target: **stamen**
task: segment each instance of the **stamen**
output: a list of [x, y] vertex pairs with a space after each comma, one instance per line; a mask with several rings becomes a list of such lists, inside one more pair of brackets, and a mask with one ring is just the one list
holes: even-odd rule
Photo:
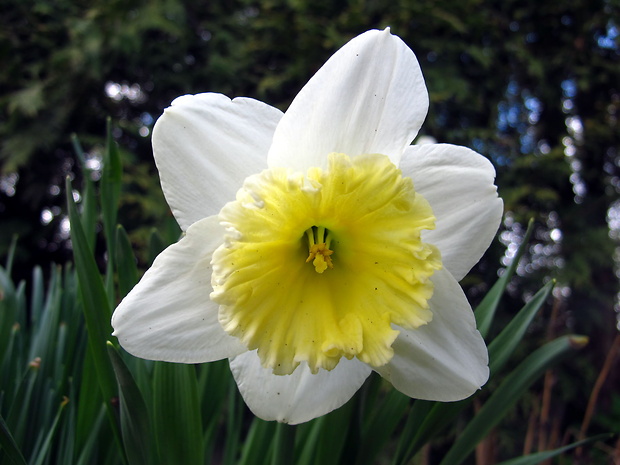
[[316, 272], [322, 274], [328, 267], [333, 270], [333, 265], [331, 257], [333, 251], [329, 249], [331, 242], [331, 236], [326, 228], [321, 226], [320, 227], [314, 226], [305, 231], [308, 238], [309, 250], [309, 255], [305, 263], [309, 263], [311, 260]]

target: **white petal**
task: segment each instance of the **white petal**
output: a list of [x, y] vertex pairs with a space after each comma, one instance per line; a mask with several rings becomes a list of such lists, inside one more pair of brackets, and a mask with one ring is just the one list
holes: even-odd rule
[[495, 171], [491, 163], [484, 157], [468, 148], [446, 144], [427, 144], [408, 147], [401, 161], [400, 167], [404, 175], [412, 178], [416, 190], [428, 200], [436, 217], [436, 230], [423, 231], [423, 240], [435, 245], [440, 249], [444, 267], [449, 270], [459, 282], [479, 260], [490, 244], [497, 232], [503, 212], [503, 203], [497, 194], [497, 189], [494, 183]]
[[231, 370], [245, 402], [255, 415], [265, 420], [274, 420], [291, 424], [296, 424], [308, 421], [323, 415], [341, 406], [349, 400], [361, 386], [372, 370], [357, 359], [342, 359], [333, 371], [320, 370], [317, 374], [313, 375], [305, 364], [301, 364], [291, 375], [280, 376], [272, 374], [272, 370], [263, 368], [255, 350], [236, 357], [230, 361]]
[[373, 153], [380, 153], [388, 156], [396, 165], [405, 148], [414, 138], [422, 124], [428, 110], [428, 96], [421, 71], [415, 55], [400, 38], [392, 36], [387, 28], [383, 31], [371, 30], [353, 39], [331, 57], [299, 93], [276, 129], [268, 160], [269, 166], [286, 166], [302, 171], [312, 166], [325, 166], [327, 155], [331, 152], [345, 153], [351, 156]]
[[432, 277], [435, 287], [435, 293], [430, 302], [433, 313], [433, 321], [414, 330], [405, 330], [397, 327], [401, 332], [393, 345], [395, 355], [388, 364], [375, 370], [392, 383], [396, 389], [411, 397], [428, 400], [449, 401], [456, 401], [470, 396], [486, 382], [489, 375], [487, 350], [481, 335], [476, 329], [474, 316], [460, 286], [446, 270], [441, 270]]
[[267, 167], [267, 154], [276, 125], [282, 116], [282, 112], [259, 101], [247, 98], [238, 98], [231, 100], [222, 94], [187, 95], [175, 99], [156, 123], [153, 132], [153, 150], [165, 197], [182, 229], [186, 230], [192, 223], [218, 212], [225, 203], [232, 200], [246, 177], [259, 172]]
[[212, 291], [210, 262], [213, 250], [222, 243], [223, 229], [215, 216], [200, 221], [191, 226], [184, 237], [177, 243], [169, 247], [160, 254], [139, 282], [117, 307], [112, 318], [112, 326], [121, 346], [134, 355], [146, 359], [185, 363], [197, 363], [213, 361], [234, 356], [247, 350], [237, 339], [228, 335], [218, 322], [218, 305], [210, 300], [209, 295]]

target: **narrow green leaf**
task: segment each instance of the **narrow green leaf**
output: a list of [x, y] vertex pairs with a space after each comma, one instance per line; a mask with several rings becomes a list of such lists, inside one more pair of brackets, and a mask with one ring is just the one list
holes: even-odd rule
[[[120, 196], [122, 177], [122, 166], [119, 151], [112, 135], [112, 127], [111, 118], [107, 119], [107, 130], [106, 145], [104, 153], [102, 176], [100, 182], [102, 216], [109, 262], [111, 266], [116, 255], [115, 231], [118, 207], [118, 201]], [[110, 266], [111, 270], [115, 267]]]
[[[42, 269], [35, 265], [32, 276], [31, 308], [31, 316], [34, 326], [38, 325], [44, 317], [45, 305], [45, 286]], [[31, 358], [36, 355], [30, 353], [29, 356]]]
[[31, 438], [27, 437], [27, 429], [30, 416], [35, 407], [35, 402], [36, 398], [33, 394], [39, 376], [40, 360], [31, 360], [21, 379], [19, 386], [13, 399], [6, 419], [8, 425], [10, 425], [13, 436], [18, 444], [20, 444], [27, 453], [32, 451], [25, 447], [25, 442]]
[[116, 383], [111, 364], [106, 352], [106, 342], [112, 331], [111, 322], [111, 311], [107, 295], [104, 289], [100, 274], [91, 251], [88, 247], [75, 204], [71, 195], [71, 184], [67, 179], [68, 206], [71, 229], [71, 236], [77, 275], [84, 307], [85, 320], [89, 335], [89, 342], [93, 349], [94, 360], [105, 397], [111, 398], [115, 391], [114, 387]]
[[242, 421], [242, 414], [245, 407], [237, 389], [235, 382], [231, 378], [228, 385], [228, 409], [226, 438], [223, 462], [224, 465], [231, 465], [235, 463], [240, 448]]
[[528, 455], [511, 459], [500, 463], [499, 465], [535, 465], [559, 455], [570, 450], [596, 441], [608, 439], [614, 435], [612, 434], [602, 434], [590, 438], [575, 442], [557, 449], [546, 451], [544, 451]]
[[26, 461], [9, 430], [4, 418], [0, 414], [0, 445], [5, 452], [6, 456], [9, 459], [11, 464], [18, 465], [27, 465]]
[[257, 457], [267, 457], [272, 440], [276, 427], [276, 423], [264, 421], [258, 418], [254, 417], [247, 436], [242, 448], [241, 457], [237, 465], [255, 465]]
[[16, 292], [12, 281], [8, 273], [0, 267], [0, 362], [3, 361], [10, 342], [10, 337], [13, 327], [16, 322], [18, 309]]
[[410, 412], [400, 435], [395, 454], [392, 463], [394, 465], [404, 463], [415, 453], [414, 450], [416, 443], [413, 439], [419, 434], [420, 428], [423, 425], [424, 419], [428, 418], [429, 413], [436, 403], [434, 402], [416, 399]]
[[531, 322], [550, 294], [555, 284], [555, 281], [551, 281], [538, 291], [531, 300], [527, 302], [519, 312], [493, 341], [489, 345], [489, 367], [492, 374], [496, 373], [501, 369], [523, 337]]
[[109, 342], [107, 348], [117, 379], [119, 390], [119, 395], [121, 430], [126, 454], [129, 465], [146, 465], [159, 462], [153, 460], [153, 446], [154, 442], [151, 429], [150, 416], [143, 397], [130, 372], [114, 346]]
[[40, 448], [36, 454], [36, 458], [33, 463], [33, 465], [42, 465], [48, 457], [52, 443], [52, 440], [56, 432], [60, 419], [62, 412], [69, 401], [66, 397], [60, 404], [58, 411], [50, 429], [47, 434]]
[[467, 425], [443, 459], [440, 465], [458, 465], [463, 462], [474, 449], [477, 443], [484, 438], [493, 427], [497, 425], [523, 394], [544, 372], [570, 350], [583, 347], [587, 342], [587, 338], [580, 336], [565, 336], [549, 342], [531, 354], [514, 370], [508, 375], [483, 406], [477, 414]]
[[[533, 318], [551, 292], [554, 283], [550, 282], [541, 289], [519, 312], [504, 329], [491, 343], [488, 348], [489, 354], [491, 375], [497, 373], [505, 363], [521, 340]], [[451, 423], [461, 411], [471, 403], [472, 397], [458, 402], [446, 403], [435, 403], [431, 410], [423, 416], [424, 420], [417, 426], [415, 434], [411, 440], [406, 440], [404, 448], [406, 452], [401, 449], [397, 455], [400, 460], [393, 463], [405, 463], [407, 458], [411, 457], [428, 439]], [[421, 401], [417, 401], [415, 405], [423, 405]]]
[[296, 426], [281, 423], [277, 423], [274, 441], [274, 451], [271, 463], [273, 465], [289, 465], [295, 463], [294, 456]]
[[526, 249], [533, 230], [533, 220], [531, 219], [528, 224], [528, 226], [522, 242], [511, 263], [504, 273], [496, 282], [476, 309], [475, 314], [478, 330], [485, 339], [488, 334], [501, 298], [503, 295], [507, 286], [515, 272], [521, 258]]
[[[58, 328], [60, 324], [61, 302], [62, 285], [60, 273], [57, 272], [56, 268], [52, 268], [50, 279], [48, 285], [48, 290], [43, 304], [38, 304], [41, 308], [31, 313], [37, 315], [37, 324], [35, 325], [33, 333], [34, 339], [30, 347], [30, 351], [29, 358], [41, 357], [43, 359], [42, 368], [44, 369], [43, 376], [50, 375], [54, 370], [53, 359], [52, 355], [58, 342]], [[43, 300], [44, 290], [43, 275], [40, 268], [36, 267], [33, 282], [35, 283], [33, 287], [33, 306], [37, 303], [39, 299]], [[36, 294], [40, 294], [39, 298]]]
[[87, 170], [84, 174], [84, 182], [82, 196], [82, 224], [89, 248], [94, 251], [95, 245], [97, 226], [97, 201], [93, 179], [91, 179], [91, 172]]
[[[298, 457], [296, 465], [311, 465], [316, 463], [315, 457], [318, 447], [319, 439], [321, 436], [321, 432], [325, 431], [325, 425], [328, 415], [324, 415], [307, 423], [300, 425], [298, 433], [299, 447]], [[343, 436], [345, 433], [343, 430]]]
[[421, 424], [416, 428], [416, 432], [413, 439], [406, 449], [406, 453], [402, 455], [399, 461], [394, 463], [401, 465], [406, 464], [428, 441], [453, 422], [460, 412], [472, 402], [473, 396], [457, 402], [440, 402], [416, 401], [416, 403], [423, 402], [430, 404], [430, 412], [422, 417]]
[[148, 255], [149, 265], [151, 265], [155, 259], [166, 247], [164, 241], [161, 236], [155, 228], [153, 228], [150, 234], [148, 246]]
[[82, 447], [81, 446], [79, 457], [75, 465], [89, 465], [97, 462], [94, 459], [101, 432], [106, 414], [106, 410], [102, 405], [92, 425], [84, 433], [86, 434], [86, 438]]
[[[20, 350], [23, 345], [24, 336], [21, 325], [14, 323], [10, 328], [11, 330], [6, 341], [0, 341], [1, 348], [0, 354], [4, 353], [0, 359], [0, 380], [4, 380], [0, 393], [0, 408], [3, 404], [3, 399], [13, 399], [15, 396], [15, 392], [19, 387], [15, 381], [19, 376], [20, 368], [24, 366], [25, 362], [23, 359], [24, 355], [23, 350]], [[11, 380], [9, 383], [5, 380]]]
[[106, 343], [112, 331], [110, 320], [111, 314], [108, 298], [92, 253], [88, 246], [77, 210], [71, 194], [72, 190], [70, 182], [67, 178], [66, 187], [73, 251], [86, 325], [88, 332], [88, 347], [94, 363], [98, 381], [108, 413], [114, 433], [119, 444], [122, 442], [112, 401], [116, 396], [116, 381], [111, 363], [107, 353]]
[[80, 450], [87, 443], [97, 421], [101, 411], [104, 406], [102, 393], [98, 383], [97, 374], [92, 354], [90, 350], [86, 350], [84, 356], [79, 378], [80, 383], [79, 388], [79, 408], [77, 412], [76, 439], [76, 449]]
[[406, 412], [410, 399], [392, 387], [380, 404], [376, 406], [372, 414], [366, 416], [362, 432], [357, 461], [359, 465], [368, 463], [369, 464], [375, 463], [376, 456], [382, 449], [390, 438]]
[[77, 135], [78, 134], [72, 133], [71, 136], [71, 140], [74, 151], [79, 160], [82, 167], [84, 169], [86, 165], [86, 157], [85, 159], [84, 151]]
[[202, 442], [202, 423], [200, 414], [201, 410], [199, 401], [195, 369], [194, 365], [176, 364], [161, 362], [155, 364], [153, 383], [153, 414], [154, 426], [161, 464], [202, 464], [204, 460], [204, 446]]
[[216, 449], [216, 438], [222, 429], [221, 424], [222, 412], [226, 407], [227, 404], [226, 399], [229, 392], [229, 387], [232, 382], [234, 384], [230, 370], [228, 360], [221, 360], [219, 361], [197, 365], [198, 379], [198, 391], [201, 399], [202, 417], [204, 420], [204, 429], [203, 442], [206, 448], [205, 453], [207, 457], [211, 457]]
[[[74, 399], [78, 399], [76, 387], [72, 380], [68, 381], [69, 399], [73, 399], [73, 402], [70, 401], [67, 406], [67, 412], [65, 415], [65, 421], [60, 432], [60, 437], [58, 441], [58, 452], [56, 456], [56, 460], [58, 464], [71, 464], [75, 463], [76, 450], [75, 449], [77, 411], [79, 407]], [[79, 364], [74, 366], [77, 370]]]
[[359, 429], [356, 427], [359, 422], [356, 415], [359, 410], [358, 405], [355, 401], [350, 401], [336, 410], [331, 412], [324, 417], [324, 421], [320, 425], [319, 433], [314, 461], [314, 465], [340, 465], [342, 462], [341, 458], [344, 456], [354, 457], [359, 445]]
[[12, 237], [11, 243], [8, 249], [7, 257], [5, 267], [7, 275], [10, 276], [12, 272], [12, 269], [14, 258], [18, 237], [15, 233]]
[[117, 256], [116, 261], [118, 277], [119, 297], [121, 298], [127, 295], [138, 281], [138, 271], [135, 256], [128, 236], [124, 228], [118, 224], [116, 231]]
[[74, 151], [80, 163], [83, 175], [82, 210], [82, 224], [87, 241], [91, 250], [94, 250], [96, 231], [97, 214], [96, 207], [96, 199], [92, 171], [87, 165], [83, 149], [79, 140], [76, 134], [72, 134], [71, 139]]

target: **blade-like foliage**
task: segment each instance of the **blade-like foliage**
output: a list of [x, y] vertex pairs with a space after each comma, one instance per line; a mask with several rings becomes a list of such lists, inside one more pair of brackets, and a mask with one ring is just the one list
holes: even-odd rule
[[477, 443], [484, 438], [493, 427], [497, 425], [530, 385], [563, 356], [573, 350], [581, 348], [587, 344], [587, 338], [580, 336], [564, 336], [546, 344], [531, 354], [512, 371], [502, 382], [476, 415], [459, 435], [455, 442], [443, 459], [440, 465], [457, 465], [463, 462], [474, 449]]

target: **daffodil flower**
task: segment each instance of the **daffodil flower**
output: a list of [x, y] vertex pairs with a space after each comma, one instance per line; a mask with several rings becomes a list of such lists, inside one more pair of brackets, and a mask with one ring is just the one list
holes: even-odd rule
[[422, 124], [428, 109], [428, 96], [418, 61], [403, 41], [386, 30], [366, 32], [347, 43], [308, 82], [285, 113], [251, 98], [230, 98], [211, 93], [178, 97], [158, 120], [153, 131], [154, 154], [165, 196], [184, 234], [180, 241], [166, 249], [115, 311], [112, 322], [118, 341], [127, 351], [141, 358], [184, 363], [203, 363], [227, 358], [241, 394], [250, 408], [260, 418], [300, 424], [344, 405], [374, 370], [409, 397], [450, 402], [467, 397], [481, 387], [488, 379], [488, 354], [459, 281], [481, 257], [497, 231], [503, 207], [494, 185], [495, 170], [487, 159], [467, 148], [443, 144], [410, 145]]

